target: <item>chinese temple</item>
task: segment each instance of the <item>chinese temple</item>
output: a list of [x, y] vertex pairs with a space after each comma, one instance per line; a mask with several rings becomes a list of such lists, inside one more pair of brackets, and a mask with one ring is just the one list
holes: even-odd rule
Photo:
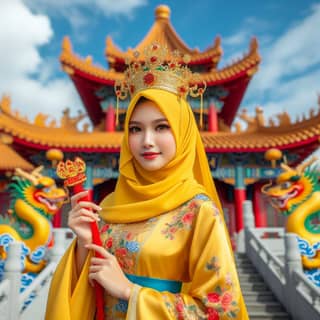
[[[253, 201], [256, 227], [262, 227], [276, 224], [268, 214], [267, 204], [260, 192], [261, 185], [279, 174], [279, 161], [285, 159], [289, 165], [294, 165], [302, 161], [319, 147], [320, 135], [320, 110], [314, 110], [294, 121], [285, 112], [276, 116], [276, 119], [265, 119], [262, 108], [257, 107], [254, 116], [245, 111], [237, 112], [251, 79], [258, 70], [261, 59], [258, 52], [258, 41], [253, 37], [246, 53], [241, 58], [227, 66], [219, 68], [223, 52], [219, 36], [205, 51], [190, 48], [178, 35], [170, 21], [170, 9], [162, 4], [156, 8], [154, 23], [142, 41], [134, 48], [123, 51], [113, 41], [111, 37], [107, 37], [105, 53], [108, 68], [104, 68], [93, 62], [91, 57], [82, 58], [74, 52], [69, 37], [63, 39], [60, 61], [63, 69], [74, 84], [83, 102], [90, 124], [79, 130], [79, 121], [85, 118], [85, 113], [72, 117], [68, 108], [64, 111], [60, 124], [54, 121], [48, 122], [48, 116], [40, 113], [32, 122], [28, 121], [12, 109], [9, 97], [3, 97], [0, 103], [0, 131], [10, 137], [12, 141], [10, 145], [0, 144], [1, 155], [0, 167], [4, 158], [14, 166], [29, 166], [43, 164], [50, 170], [51, 166], [50, 160], [60, 160], [48, 156], [48, 150], [57, 149], [63, 152], [65, 158], [83, 157], [87, 164], [87, 178], [86, 187], [94, 189], [95, 200], [99, 201], [102, 197], [113, 190], [118, 173], [118, 163], [124, 117], [128, 101], [121, 101], [120, 106], [120, 124], [115, 126], [115, 112], [116, 98], [114, 92], [114, 84], [116, 80], [122, 79], [126, 64], [132, 60], [134, 53], [153, 43], [166, 46], [172, 54], [175, 50], [190, 57], [188, 67], [199, 74], [199, 82], [206, 81], [207, 87], [204, 96], [204, 121], [201, 132], [211, 170], [212, 176], [215, 180], [225, 211], [226, 220], [231, 234], [237, 233], [243, 229], [242, 203], [246, 198]], [[196, 118], [199, 119], [199, 101], [189, 98]], [[266, 161], [265, 152], [272, 148], [276, 148], [282, 152], [273, 154]], [[235, 121], [237, 117], [246, 123], [245, 127]], [[1, 170], [10, 171], [5, 165]]]

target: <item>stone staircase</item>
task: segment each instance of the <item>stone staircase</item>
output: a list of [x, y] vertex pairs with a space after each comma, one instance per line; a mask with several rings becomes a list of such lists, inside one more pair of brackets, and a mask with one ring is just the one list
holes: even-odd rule
[[288, 320], [292, 319], [277, 299], [273, 294], [248, 258], [247, 258], [245, 254], [235, 254], [236, 262], [241, 286], [245, 301], [248, 311], [250, 320]]

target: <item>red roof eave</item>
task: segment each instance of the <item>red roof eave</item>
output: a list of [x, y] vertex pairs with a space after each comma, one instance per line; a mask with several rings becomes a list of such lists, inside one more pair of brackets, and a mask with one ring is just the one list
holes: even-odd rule
[[85, 147], [66, 147], [59, 145], [46, 145], [33, 142], [23, 139], [16, 137], [14, 137], [14, 142], [21, 145], [37, 150], [47, 150], [54, 147], [59, 149], [64, 152], [83, 152], [92, 153], [96, 152], [103, 153], [119, 153], [120, 151], [120, 147], [109, 147], [111, 148], [105, 147], [104, 148], [100, 147], [91, 148]]

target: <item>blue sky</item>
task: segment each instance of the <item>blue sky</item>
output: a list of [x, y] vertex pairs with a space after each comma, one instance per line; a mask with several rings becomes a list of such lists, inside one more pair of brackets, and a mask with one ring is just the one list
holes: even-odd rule
[[294, 118], [308, 112], [311, 107], [317, 107], [317, 95], [320, 91], [320, 39], [319, 35], [320, 19], [320, 1], [303, 0], [227, 1], [205, 0], [166, 1], [130, 0], [0, 0], [0, 42], [2, 48], [0, 52], [0, 95], [9, 94], [12, 100], [12, 106], [22, 114], [28, 116], [31, 122], [38, 111], [59, 119], [64, 108], [70, 107], [73, 114], [83, 109], [79, 97], [67, 75], [61, 71], [58, 57], [61, 51], [62, 38], [66, 35], [70, 36], [74, 52], [83, 57], [91, 55], [94, 63], [107, 68], [104, 53], [106, 36], [111, 35], [115, 43], [124, 50], [137, 45], [147, 33], [154, 21], [154, 10], [158, 4], [167, 4], [171, 9], [171, 22], [180, 36], [190, 48], [198, 47], [202, 51], [212, 44], [217, 35], [221, 35], [224, 54], [219, 69], [248, 52], [250, 40], [254, 35], [258, 39], [262, 60], [260, 69], [251, 82], [241, 106], [253, 114], [256, 106], [262, 106], [267, 118], [285, 110]]

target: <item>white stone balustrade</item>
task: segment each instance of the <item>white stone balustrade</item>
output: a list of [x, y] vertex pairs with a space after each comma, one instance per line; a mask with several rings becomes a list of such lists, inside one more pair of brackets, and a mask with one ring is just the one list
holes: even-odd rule
[[[0, 320], [43, 320], [44, 316], [49, 285], [53, 274], [57, 264], [75, 235], [68, 229], [60, 228], [62, 229], [54, 229], [54, 237], [55, 245], [49, 252], [49, 263], [23, 292], [20, 293], [22, 270], [21, 254], [22, 244], [18, 242], [14, 242], [9, 245], [8, 255], [5, 264], [4, 279], [0, 284]], [[29, 304], [25, 304], [30, 300], [30, 296], [32, 296], [32, 302]]]
[[[252, 206], [249, 201], [244, 201], [243, 207], [244, 211], [245, 235], [245, 250], [246, 254], [263, 278], [279, 301], [283, 304], [294, 320], [320, 320], [320, 288], [316, 287], [305, 275], [302, 268], [301, 256], [299, 250], [296, 235], [292, 233], [285, 233], [283, 228], [254, 228]], [[267, 233], [275, 233], [275, 231], [281, 236], [277, 239], [263, 239], [263, 235]], [[283, 255], [283, 260], [280, 259], [279, 255]]]

